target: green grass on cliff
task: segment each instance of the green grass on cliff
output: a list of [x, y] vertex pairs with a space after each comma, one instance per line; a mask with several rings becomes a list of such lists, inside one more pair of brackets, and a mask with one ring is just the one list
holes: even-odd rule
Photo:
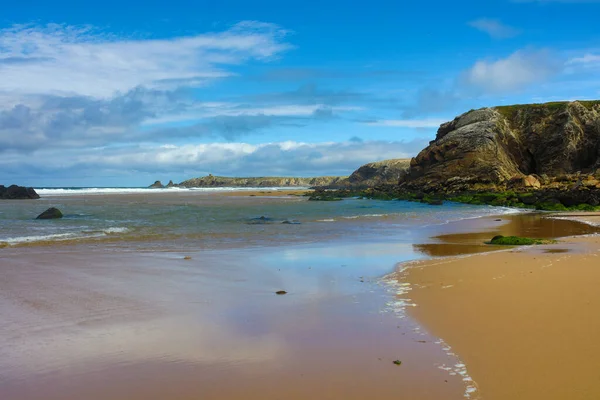
[[[538, 103], [530, 104], [525, 104], [502, 106], [494, 107], [498, 112], [508, 119], [513, 119], [519, 111], [534, 112], [546, 111], [551, 114], [558, 112], [564, 111], [570, 102], [564, 101], [559, 102]], [[590, 110], [594, 107], [600, 104], [600, 100], [582, 100], [577, 102], [581, 104], [585, 107]]]
[[587, 100], [583, 101], [577, 101], [589, 110], [598, 105], [600, 105], [600, 100]]
[[494, 107], [498, 112], [508, 119], [514, 118], [516, 114], [520, 111], [527, 111], [532, 112], [547, 111], [551, 113], [559, 112], [565, 110], [568, 102], [550, 102], [548, 103], [530, 104], [516, 105], [502, 106]]

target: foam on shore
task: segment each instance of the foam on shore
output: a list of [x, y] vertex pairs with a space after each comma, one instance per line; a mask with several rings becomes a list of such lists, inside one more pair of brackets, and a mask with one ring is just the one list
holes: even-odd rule
[[182, 188], [184, 187], [158, 188], [131, 188], [124, 187], [120, 188], [43, 188], [35, 189], [40, 196], [60, 196], [83, 195], [124, 194], [161, 194], [177, 192], [221, 192], [244, 191], [272, 191], [295, 190], [307, 190], [308, 187], [220, 187]]

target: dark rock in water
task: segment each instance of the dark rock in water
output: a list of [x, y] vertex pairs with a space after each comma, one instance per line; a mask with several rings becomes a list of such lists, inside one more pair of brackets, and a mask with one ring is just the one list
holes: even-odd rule
[[164, 188], [164, 186], [161, 182], [161, 181], [156, 180], [154, 184], [150, 185], [149, 188]]
[[258, 224], [271, 224], [275, 222], [275, 220], [274, 219], [269, 217], [261, 216], [262, 217], [255, 218], [251, 218], [251, 219], [247, 221], [247, 224], [253, 225]]
[[29, 187], [25, 187], [14, 185], [7, 187], [0, 185], [0, 199], [39, 199], [40, 197], [33, 188]]
[[297, 224], [301, 224], [301, 222], [297, 220], [285, 220], [281, 222], [283, 223], [281, 224], [292, 224], [296, 225]]
[[283, 290], [279, 290], [281, 291], [277, 291], [276, 294], [279, 295], [283, 295], [287, 294], [287, 292]]
[[58, 219], [63, 217], [63, 215], [61, 211], [54, 207], [48, 209], [39, 215], [38, 215], [36, 219]]
[[169, 188], [177, 186], [172, 182], [174, 181], [170, 180], [169, 179], [168, 185], [167, 183], [166, 188]]

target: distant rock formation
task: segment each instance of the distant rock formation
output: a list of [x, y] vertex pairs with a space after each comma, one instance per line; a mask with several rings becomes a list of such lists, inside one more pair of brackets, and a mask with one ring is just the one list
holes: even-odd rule
[[371, 187], [384, 184], [396, 184], [408, 174], [411, 159], [390, 159], [366, 164], [360, 167], [347, 178], [339, 181], [329, 186], [332, 188], [350, 188], [357, 189]]
[[167, 183], [166, 188], [170, 188], [178, 186], [174, 184], [172, 180], [169, 180], [168, 185]]
[[7, 187], [0, 185], [0, 199], [39, 199], [40, 197], [33, 188], [29, 187], [25, 187], [14, 185]]
[[334, 177], [328, 176], [308, 178], [286, 177], [248, 177], [238, 178], [215, 176], [209, 174], [208, 176], [190, 179], [182, 182], [176, 186], [189, 188], [198, 187], [303, 187], [326, 186], [335, 184], [346, 177]]
[[62, 212], [58, 209], [54, 207], [51, 207], [36, 217], [36, 219], [59, 219], [63, 217], [63, 216]]
[[542, 188], [556, 182], [559, 177], [581, 174], [592, 174], [600, 168], [600, 101], [576, 101], [552, 103], [495, 107], [470, 111], [440, 126], [435, 139], [411, 161], [409, 174], [403, 179], [405, 187], [427, 191], [458, 191], [488, 186], [503, 185]]
[[164, 188], [164, 186], [161, 182], [161, 181], [158, 180], [153, 183], [153, 184], [148, 187], [151, 188]]

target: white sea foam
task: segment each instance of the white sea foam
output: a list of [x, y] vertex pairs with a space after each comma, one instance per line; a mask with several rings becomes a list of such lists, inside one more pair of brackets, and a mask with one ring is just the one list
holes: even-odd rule
[[40, 196], [61, 196], [84, 195], [122, 194], [163, 194], [177, 192], [217, 192], [240, 191], [264, 191], [299, 190], [306, 190], [310, 188], [306, 187], [228, 187], [194, 188], [185, 188], [177, 187], [157, 189], [157, 188], [124, 188], [45, 188], [35, 189]]
[[104, 237], [105, 236], [129, 232], [129, 229], [125, 227], [110, 227], [105, 229], [90, 231], [71, 232], [41, 235], [35, 235], [12, 237], [0, 239], [0, 244], [10, 245], [16, 245], [28, 243], [51, 241], [59, 241], [83, 239]]
[[[410, 283], [406, 281], [407, 270], [412, 266], [419, 264], [423, 260], [416, 260], [411, 262], [406, 262], [398, 265], [396, 272], [390, 274], [384, 277], [379, 280], [380, 284], [387, 288], [388, 292], [393, 295], [394, 299], [388, 302], [385, 311], [395, 313], [399, 318], [403, 318], [407, 317], [406, 310], [407, 307], [418, 307], [408, 296], [413, 289]], [[457, 354], [453, 352], [451, 347], [441, 339], [437, 339], [434, 343], [440, 346], [447, 356], [452, 358], [454, 361], [453, 365], [448, 365], [444, 363], [435, 365], [440, 369], [445, 371], [452, 376], [460, 375], [464, 384], [464, 398], [472, 400], [478, 398], [478, 389], [477, 385], [469, 374], [466, 366], [459, 358]], [[421, 331], [421, 327], [416, 327], [414, 331]]]
[[39, 235], [24, 236], [18, 237], [12, 237], [0, 240], [0, 243], [5, 243], [10, 245], [23, 243], [45, 241], [55, 241], [66, 240], [74, 238], [77, 235], [74, 233], [63, 233], [59, 234]]

